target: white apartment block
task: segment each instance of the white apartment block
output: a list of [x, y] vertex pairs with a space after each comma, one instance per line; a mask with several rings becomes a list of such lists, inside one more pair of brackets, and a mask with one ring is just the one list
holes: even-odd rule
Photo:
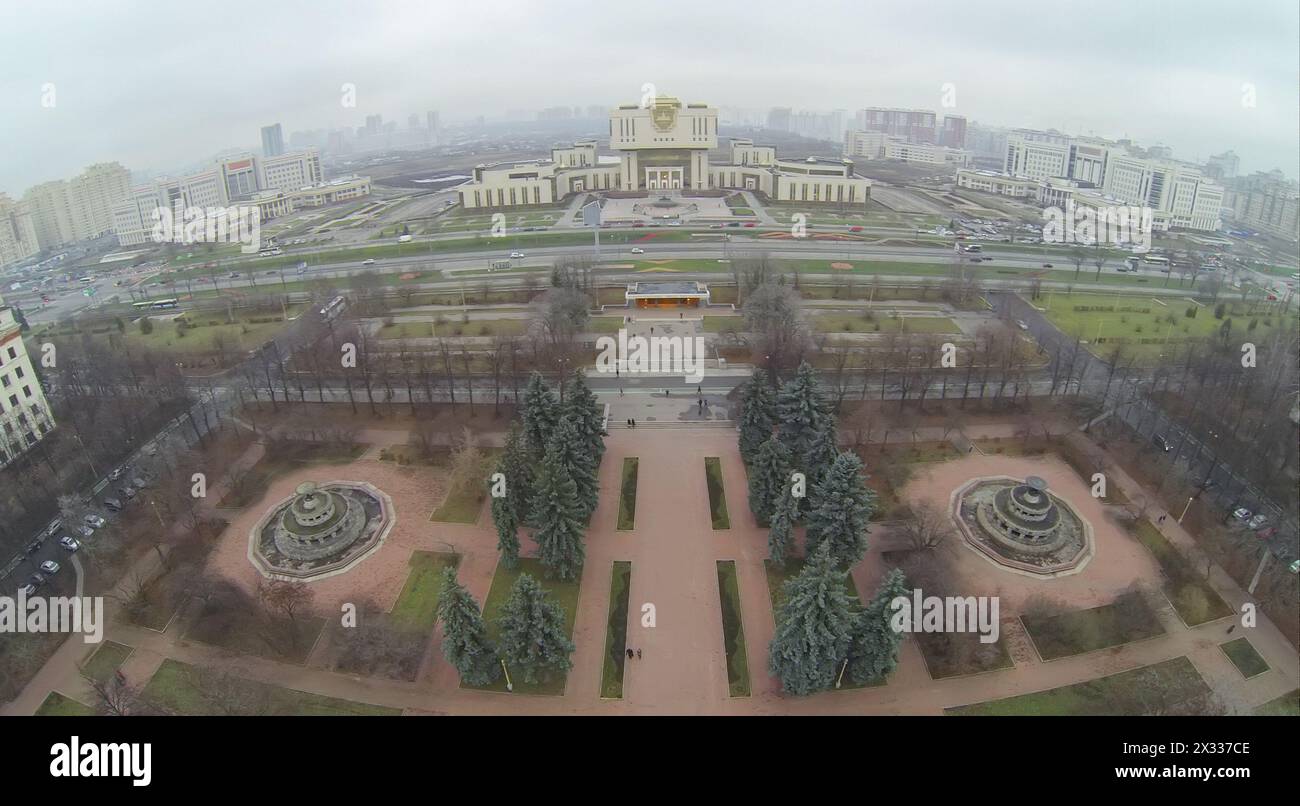
[[777, 200], [865, 204], [869, 196], [870, 181], [854, 174], [850, 160], [779, 160], [775, 147], [737, 138], [731, 141], [729, 163], [710, 164], [709, 151], [717, 147], [717, 110], [704, 104], [686, 103], [661, 95], [645, 106], [625, 105], [612, 110], [609, 123], [610, 147], [618, 156], [597, 156], [597, 143], [588, 141], [552, 150], [551, 158], [476, 166], [471, 180], [458, 188], [461, 204], [467, 209], [494, 208], [553, 204], [573, 193], [595, 191], [653, 192], [734, 188], [760, 191]]
[[882, 158], [912, 163], [935, 165], [947, 165], [963, 168], [971, 165], [972, 157], [969, 151], [924, 143], [909, 143], [897, 138], [890, 138], [885, 144]]
[[33, 219], [25, 204], [13, 202], [6, 194], [0, 193], [0, 268], [20, 262], [38, 253], [40, 248]]
[[21, 455], [52, 430], [55, 424], [47, 402], [22, 340], [18, 325], [11, 309], [0, 298], [0, 467], [7, 465]]
[[67, 190], [67, 184], [63, 179], [43, 183], [30, 188], [24, 193], [23, 202], [30, 212], [35, 226], [38, 243], [42, 249], [53, 249], [74, 241], [73, 221], [74, 217], [70, 205], [70, 196]]
[[1223, 188], [1207, 178], [1195, 167], [1173, 161], [1135, 157], [1122, 148], [1110, 148], [1107, 153], [1104, 180], [1100, 189], [1123, 202], [1152, 208], [1155, 227], [1159, 229], [1178, 228], [1212, 231], [1219, 228], [1219, 218], [1224, 196]]

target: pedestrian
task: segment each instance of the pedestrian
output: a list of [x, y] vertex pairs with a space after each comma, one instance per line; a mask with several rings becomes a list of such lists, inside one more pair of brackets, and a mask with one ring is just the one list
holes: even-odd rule
[[684, 313], [680, 312], [679, 313], [679, 319], [684, 319]]
[[634, 650], [631, 648], [627, 648], [626, 652], [627, 656], [628, 659], [632, 659], [634, 656]]
[[1229, 627], [1227, 631], [1227, 634], [1231, 634], [1235, 628], [1235, 624]]
[[635, 428], [637, 424], [635, 419], [634, 417], [631, 421], [632, 427]]
[[619, 390], [619, 394], [620, 396], [624, 396], [624, 391], [622, 387], [620, 387]]
[[639, 647], [636, 651], [636, 655], [637, 659], [641, 659], [642, 657], [642, 651]]
[[665, 396], [670, 396], [670, 390], [666, 388], [665, 387], [664, 394], [665, 392]]

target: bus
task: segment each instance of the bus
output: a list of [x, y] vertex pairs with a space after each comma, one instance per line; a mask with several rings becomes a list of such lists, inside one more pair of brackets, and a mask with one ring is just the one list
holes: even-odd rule
[[154, 310], [173, 309], [178, 306], [178, 299], [174, 298], [163, 299], [148, 301], [137, 302], [133, 303], [133, 307], [139, 310]]
[[1141, 259], [1144, 263], [1167, 267], [1169, 264], [1169, 258], [1162, 256], [1148, 254]]
[[277, 256], [282, 254], [282, 250], [278, 247], [273, 246], [259, 250], [259, 256]]

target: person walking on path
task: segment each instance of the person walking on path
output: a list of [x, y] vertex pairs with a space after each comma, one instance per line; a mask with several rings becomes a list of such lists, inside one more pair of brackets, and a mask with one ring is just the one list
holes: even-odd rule
[[628, 659], [632, 659], [634, 655], [634, 650], [631, 648], [627, 648], [626, 652], [627, 656]]
[[636, 655], [637, 659], [641, 659], [642, 657], [642, 651], [639, 647], [636, 651]]

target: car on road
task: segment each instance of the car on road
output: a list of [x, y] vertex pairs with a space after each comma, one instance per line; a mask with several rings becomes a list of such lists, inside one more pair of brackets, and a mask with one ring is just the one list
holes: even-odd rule
[[743, 227], [749, 228], [753, 228], [757, 225], [756, 224], [755, 222], [746, 222]]
[[362, 261], [361, 265], [368, 266], [375, 265], [376, 259], [370, 258]]
[[1051, 269], [1053, 268], [1053, 264], [1049, 263], [1043, 263], [1041, 268], [1047, 269]]
[[864, 231], [864, 227], [857, 225], [849, 227], [849, 232], [860, 232]]
[[634, 247], [630, 250], [632, 254], [644, 254], [645, 249], [638, 247]]
[[80, 547], [80, 542], [70, 536], [64, 536], [59, 541], [60, 545], [69, 552], [76, 552]]
[[61, 566], [58, 562], [51, 560], [46, 560], [40, 564], [40, 570], [47, 574], [55, 574], [59, 571]]
[[510, 259], [522, 259], [525, 257], [524, 253], [516, 251], [510, 253]]
[[1246, 523], [1249, 529], [1256, 530], [1260, 529], [1268, 523], [1268, 519], [1266, 515], [1261, 514], [1257, 514]]
[[1016, 320], [1017, 327], [1023, 331], [1027, 331], [1029, 328], [1027, 324], [1022, 320]]
[[1172, 445], [1168, 441], [1163, 435], [1157, 434], [1153, 436], [1153, 443], [1164, 452], [1168, 452], [1172, 449]]

